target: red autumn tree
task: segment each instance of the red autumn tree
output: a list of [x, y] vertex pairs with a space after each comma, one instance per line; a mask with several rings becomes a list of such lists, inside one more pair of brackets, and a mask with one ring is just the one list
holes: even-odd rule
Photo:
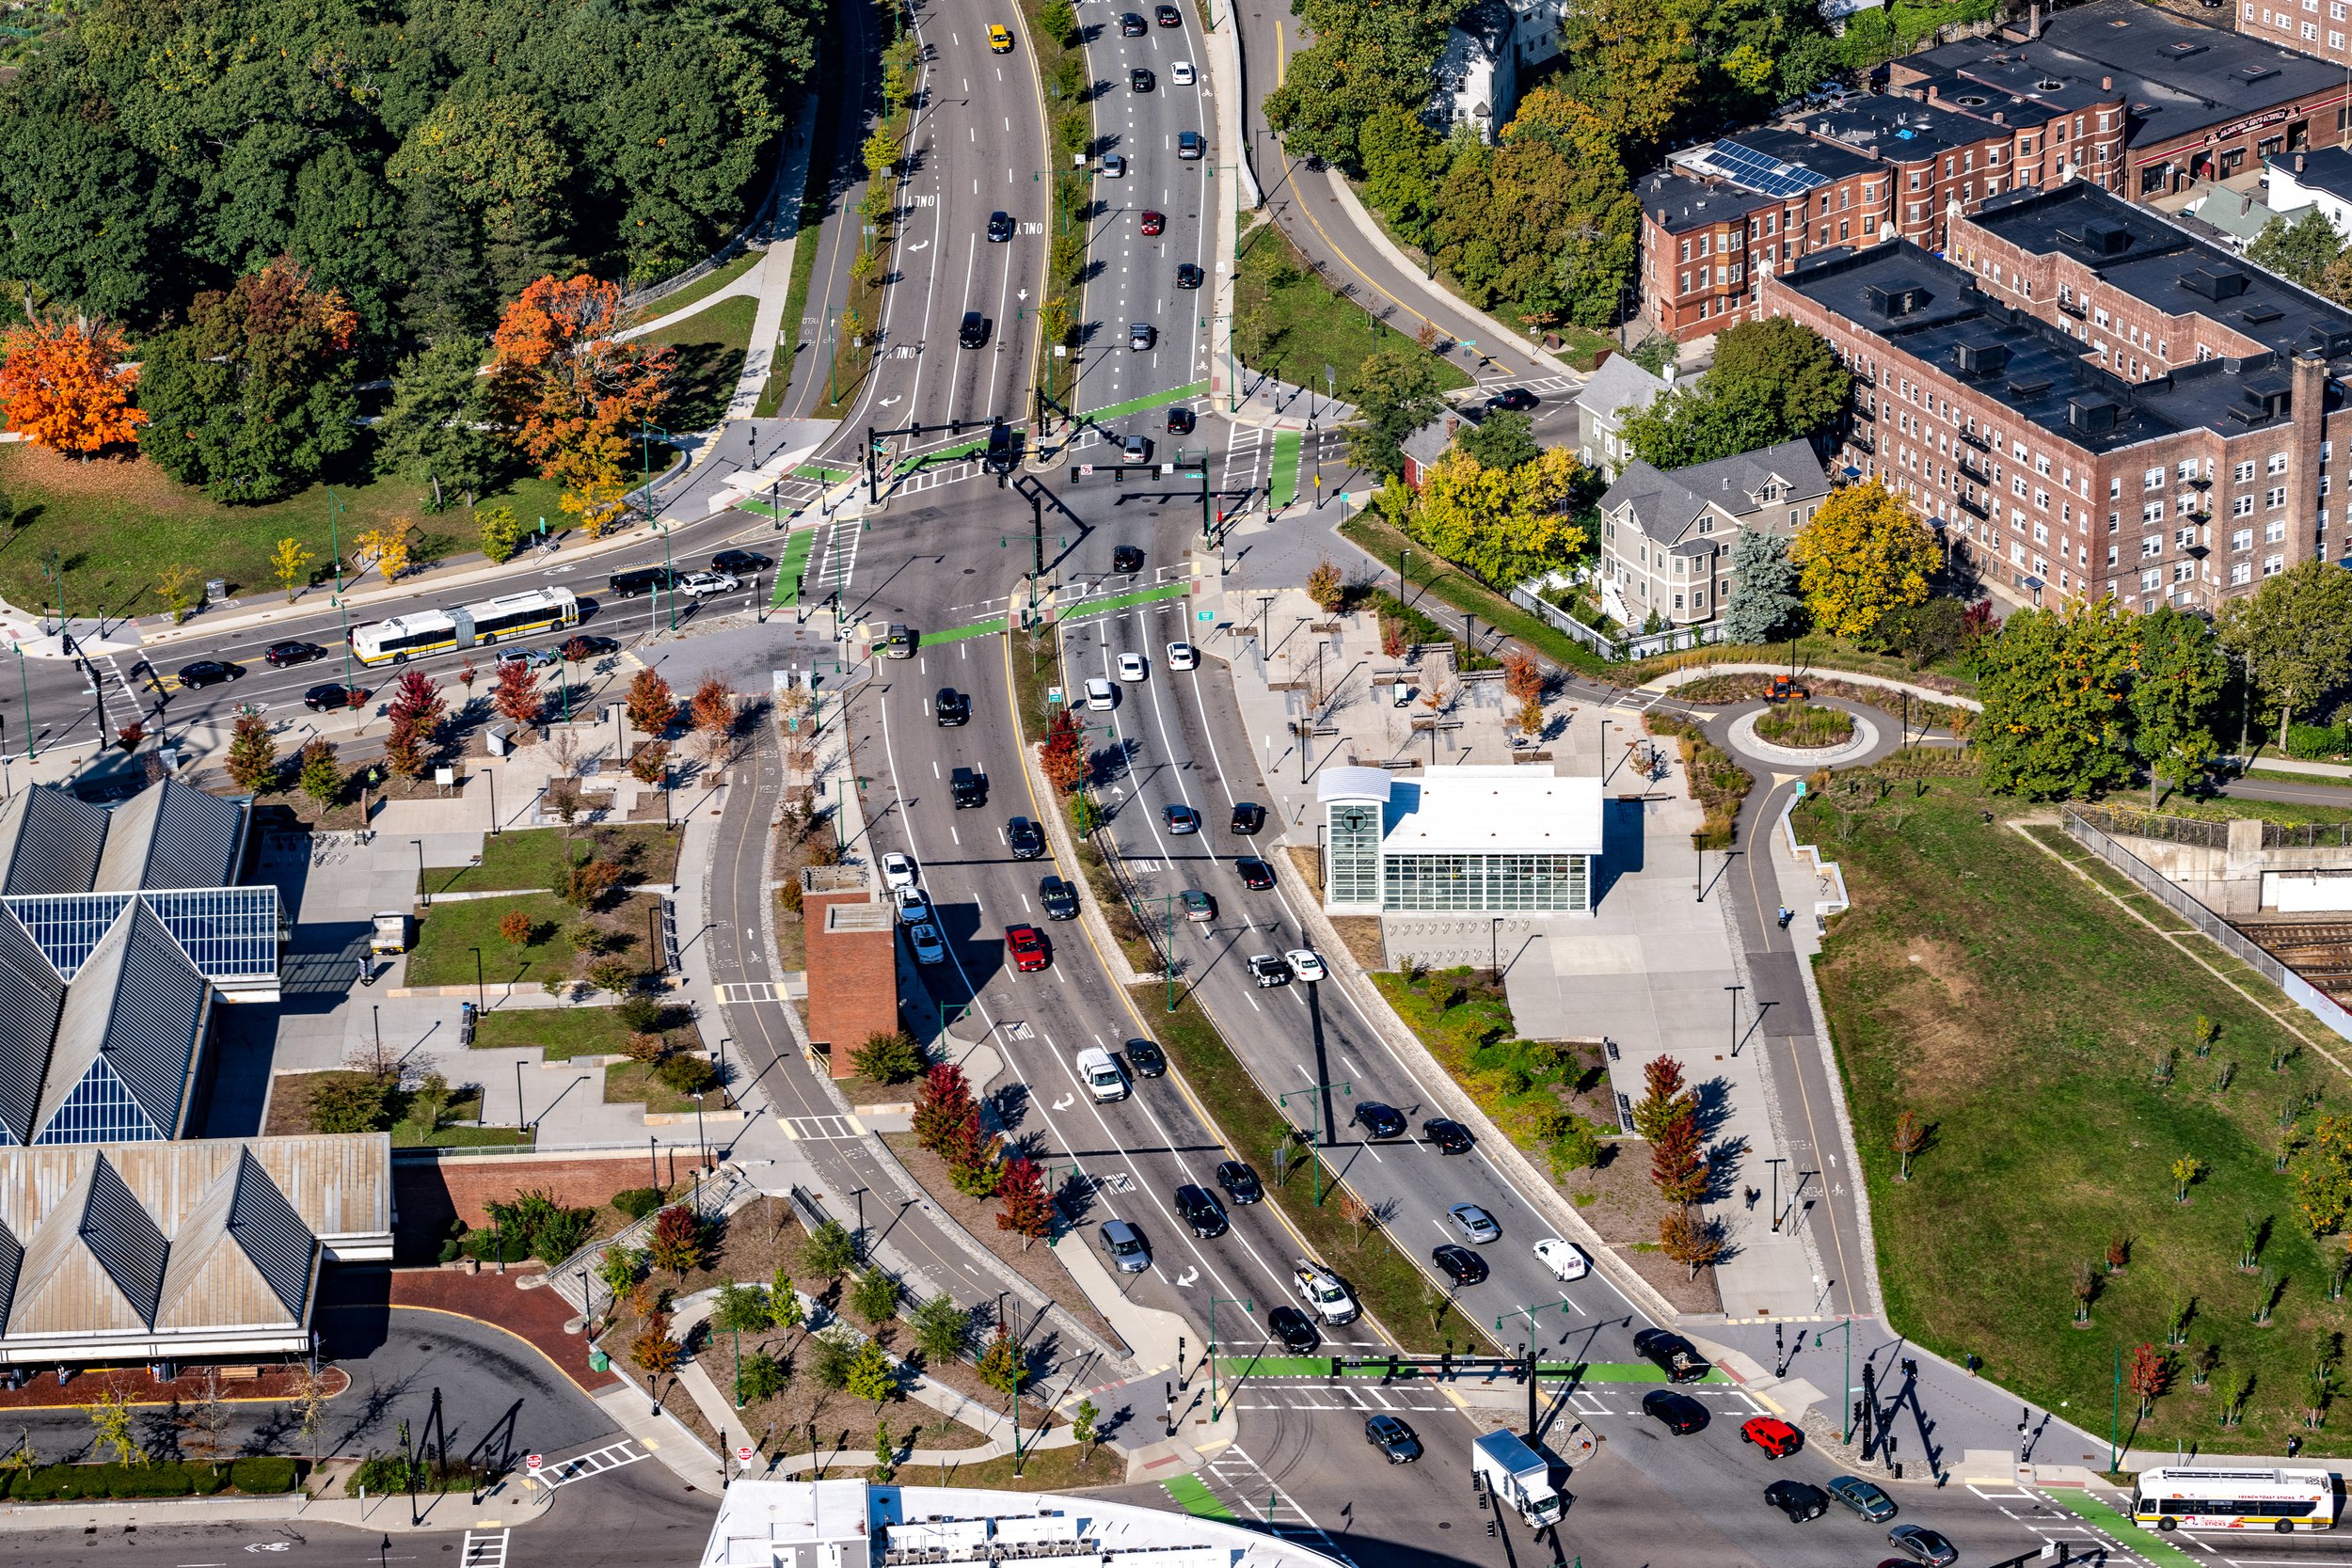
[[643, 734], [657, 738], [664, 735], [676, 715], [677, 705], [671, 688], [656, 671], [649, 668], [639, 672], [632, 680], [626, 698], [626, 711], [628, 721]]
[[1050, 782], [1064, 795], [1073, 792], [1085, 782], [1090, 770], [1084, 750], [1083, 731], [1069, 709], [1064, 707], [1056, 712], [1050, 723], [1046, 737], [1041, 744], [1041, 764]]
[[545, 277], [531, 284], [507, 310], [495, 334], [488, 400], [516, 446], [538, 465], [541, 476], [564, 485], [564, 506], [595, 530], [618, 513], [633, 429], [663, 413], [675, 355], [669, 347], [614, 341], [624, 312], [619, 285], [582, 275], [564, 280]]
[[963, 1069], [949, 1062], [930, 1067], [925, 1074], [912, 1118], [912, 1129], [922, 1148], [938, 1153], [951, 1131], [968, 1120], [977, 1122], [977, 1106]]
[[715, 674], [707, 676], [697, 685], [689, 706], [691, 723], [696, 731], [708, 736], [723, 736], [732, 732], [737, 719], [733, 690], [724, 679]]
[[387, 759], [396, 773], [412, 779], [420, 776], [439, 741], [446, 710], [436, 683], [420, 670], [405, 670], [395, 681], [387, 712], [390, 727], [387, 741]]
[[1701, 1137], [1694, 1116], [1686, 1112], [1671, 1120], [1652, 1145], [1652, 1180], [1663, 1197], [1671, 1203], [1692, 1204], [1703, 1197], [1708, 1181]]
[[537, 724], [545, 710], [545, 698], [539, 688], [536, 676], [523, 658], [512, 658], [498, 664], [491, 701], [493, 708], [499, 715], [518, 727], [528, 727]]
[[1003, 1166], [997, 1194], [1004, 1206], [996, 1220], [997, 1227], [1024, 1237], [1025, 1245], [1050, 1237], [1057, 1213], [1053, 1198], [1046, 1188], [1041, 1168], [1026, 1158], [1016, 1158]]
[[111, 444], [133, 440], [148, 414], [131, 404], [137, 372], [118, 367], [129, 353], [121, 335], [106, 324], [83, 318], [41, 317], [11, 329], [0, 338], [0, 420], [32, 443], [85, 457]]

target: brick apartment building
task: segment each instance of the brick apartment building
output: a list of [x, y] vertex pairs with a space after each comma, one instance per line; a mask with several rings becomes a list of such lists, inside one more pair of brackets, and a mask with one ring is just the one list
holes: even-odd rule
[[1764, 310], [1801, 320], [1830, 340], [1859, 383], [1845, 461], [1903, 491], [1998, 595], [2016, 603], [2055, 603], [2110, 594], [2141, 610], [2164, 603], [2208, 611], [2303, 559], [2343, 555], [2342, 501], [2331, 530], [2333, 441], [2350, 431], [2336, 373], [2352, 366], [2352, 314], [2086, 182], [2003, 195], [1951, 226], [1949, 261], [1908, 243], [1822, 256], [1765, 283]]
[[2012, 35], [1960, 41], [1892, 63], [1886, 91], [1674, 154], [1669, 170], [1636, 182], [1643, 204], [1643, 317], [1681, 341], [1720, 330], [1726, 317], [1760, 315], [1762, 277], [1793, 260], [1829, 247], [1908, 240], [1934, 252], [1946, 249], [1950, 217], [2023, 187], [2086, 182], [2140, 199], [2237, 172], [2260, 158], [2345, 136], [2346, 74], [2322, 62], [2128, 0], [2096, 0], [2041, 25], [2038, 15]]

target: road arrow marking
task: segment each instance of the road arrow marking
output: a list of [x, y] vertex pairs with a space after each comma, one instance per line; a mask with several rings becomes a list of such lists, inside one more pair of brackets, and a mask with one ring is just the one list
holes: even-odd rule
[[1074, 1095], [1066, 1095], [1052, 1105], [1051, 1109], [1057, 1112], [1070, 1108], [1075, 1103]]
[[1189, 1287], [1197, 1282], [1200, 1270], [1196, 1266], [1187, 1269], [1181, 1276], [1176, 1279], [1175, 1284], [1180, 1287]]

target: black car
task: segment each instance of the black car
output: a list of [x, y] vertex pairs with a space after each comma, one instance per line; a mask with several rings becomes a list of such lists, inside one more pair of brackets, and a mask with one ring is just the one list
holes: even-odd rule
[[1008, 213], [1000, 210], [992, 213], [988, 222], [987, 236], [991, 243], [1008, 243], [1013, 234], [1014, 227], [1013, 221]]
[[324, 656], [326, 650], [315, 644], [299, 641], [286, 641], [272, 644], [264, 652], [264, 661], [275, 669], [309, 662]]
[[1009, 819], [1007, 828], [1007, 841], [1015, 859], [1041, 859], [1045, 851], [1045, 840], [1041, 830], [1028, 818], [1016, 816]]
[[987, 777], [968, 767], [957, 767], [951, 769], [950, 782], [951, 800], [955, 808], [960, 810], [984, 806], [987, 801]]
[[1825, 1513], [1829, 1500], [1828, 1495], [1821, 1489], [1802, 1481], [1783, 1479], [1774, 1481], [1764, 1487], [1763, 1497], [1768, 1505], [1778, 1510], [1793, 1523], [1803, 1523], [1820, 1516]]
[[242, 666], [233, 663], [213, 660], [199, 660], [180, 668], [177, 678], [183, 689], [197, 689], [235, 680], [243, 676], [246, 672]]
[[1236, 861], [1236, 867], [1245, 887], [1253, 891], [1264, 891], [1274, 888], [1276, 880], [1272, 868], [1266, 862], [1253, 857], [1245, 857]]
[[1305, 1354], [1313, 1353], [1321, 1343], [1319, 1333], [1304, 1312], [1295, 1307], [1285, 1305], [1274, 1307], [1267, 1318], [1267, 1328], [1285, 1349], [1295, 1354]]
[[1467, 1247], [1449, 1243], [1433, 1249], [1432, 1259], [1456, 1286], [1474, 1284], [1486, 1279], [1489, 1270], [1484, 1259]]
[[305, 691], [302, 701], [305, 707], [315, 712], [341, 710], [358, 706], [365, 702], [368, 694], [361, 689], [336, 684], [314, 686]]
[[1401, 1112], [1382, 1102], [1364, 1101], [1358, 1103], [1351, 1117], [1351, 1122], [1363, 1128], [1368, 1137], [1376, 1140], [1389, 1140], [1404, 1136], [1406, 1131], [1406, 1119]]
[[1199, 265], [1187, 262], [1180, 264], [1176, 273], [1176, 286], [1182, 290], [1197, 290], [1202, 287], [1205, 279], [1203, 270]]
[[1152, 1041], [1139, 1037], [1127, 1040], [1121, 1052], [1135, 1077], [1141, 1079], [1156, 1078], [1164, 1075], [1167, 1069], [1167, 1060], [1160, 1047]]
[[1213, 1239], [1225, 1233], [1230, 1227], [1226, 1215], [1213, 1195], [1199, 1185], [1186, 1184], [1179, 1187], [1173, 1195], [1174, 1206], [1195, 1236], [1201, 1239]]
[[1039, 890], [1040, 901], [1047, 919], [1056, 921], [1075, 919], [1079, 912], [1078, 897], [1074, 885], [1057, 875], [1048, 875], [1041, 879]]
[[1143, 36], [1147, 30], [1144, 19], [1138, 14], [1130, 12], [1121, 14], [1120, 21], [1120, 32], [1122, 37], [1136, 37]]
[[561, 653], [566, 659], [585, 660], [619, 653], [621, 644], [615, 640], [605, 636], [582, 634], [570, 638], [562, 646]]
[[1468, 1152], [1471, 1148], [1473, 1140], [1466, 1126], [1448, 1118], [1438, 1117], [1425, 1120], [1422, 1125], [1422, 1133], [1442, 1155], [1453, 1155]]
[[1263, 829], [1266, 816], [1265, 809], [1260, 804], [1245, 801], [1233, 805], [1230, 832], [1239, 835], [1254, 835]]
[[1410, 1464], [1422, 1457], [1422, 1446], [1407, 1423], [1394, 1415], [1379, 1414], [1367, 1418], [1364, 1427], [1367, 1441], [1384, 1453], [1391, 1464]]
[[1160, 4], [1155, 6], [1154, 16], [1158, 25], [1165, 28], [1173, 28], [1181, 25], [1181, 15], [1176, 6], [1168, 4]]
[[1637, 1332], [1632, 1342], [1636, 1352], [1659, 1367], [1673, 1383], [1699, 1381], [1712, 1369], [1690, 1343], [1679, 1336], [1661, 1329], [1650, 1328]]
[[1245, 1162], [1231, 1160], [1220, 1163], [1216, 1169], [1215, 1178], [1230, 1202], [1239, 1206], [1261, 1202], [1263, 1196], [1263, 1184], [1253, 1169]]
[[1192, 433], [1196, 429], [1197, 418], [1193, 410], [1181, 406], [1171, 406], [1167, 413], [1167, 432], [1172, 435], [1184, 435]]
[[1131, 90], [1136, 93], [1148, 93], [1153, 90], [1155, 86], [1155, 77], [1152, 71], [1147, 69], [1138, 67], [1132, 70], [1130, 77]]
[[1668, 1389], [1653, 1389], [1643, 1396], [1642, 1406], [1644, 1413], [1658, 1420], [1677, 1435], [1691, 1433], [1704, 1429], [1708, 1423], [1709, 1417], [1706, 1406], [1689, 1396]]
[[759, 552], [739, 548], [732, 548], [717, 552], [712, 559], [712, 570], [733, 575], [745, 575], [767, 568], [772, 563], [771, 558]]
[[936, 722], [940, 727], [951, 727], [964, 725], [970, 718], [970, 698], [951, 688], [943, 687], [935, 693], [933, 706]]
[[1539, 402], [1535, 394], [1524, 388], [1509, 388], [1486, 400], [1486, 406], [1490, 409], [1524, 412], [1535, 408]]
[[1188, 805], [1181, 803], [1169, 803], [1164, 807], [1164, 822], [1168, 832], [1174, 835], [1196, 834], [1200, 830], [1200, 818], [1198, 813]]
[[977, 349], [985, 346], [989, 340], [989, 325], [986, 317], [979, 311], [966, 311], [962, 317], [959, 331], [959, 341], [961, 347], [968, 350]]
[[613, 573], [608, 578], [608, 592], [616, 598], [632, 598], [659, 590], [670, 589], [675, 586], [675, 574], [665, 566], [652, 566]]
[[1137, 546], [1122, 545], [1114, 547], [1112, 559], [1112, 572], [1121, 574], [1134, 574], [1141, 571], [1145, 562], [1144, 550]]

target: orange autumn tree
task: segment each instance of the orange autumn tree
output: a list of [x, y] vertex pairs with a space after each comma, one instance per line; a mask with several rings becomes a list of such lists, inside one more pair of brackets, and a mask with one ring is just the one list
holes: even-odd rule
[[119, 366], [129, 351], [119, 333], [101, 321], [53, 316], [37, 318], [9, 330], [0, 341], [0, 418], [33, 443], [86, 457], [111, 444], [134, 440], [147, 414], [131, 404], [137, 372]]
[[537, 465], [542, 477], [563, 484], [562, 507], [594, 533], [608, 525], [620, 514], [634, 427], [659, 417], [667, 404], [675, 354], [667, 347], [618, 342], [613, 337], [623, 311], [619, 285], [582, 275], [564, 281], [548, 276], [532, 282], [507, 310], [493, 338], [495, 356], [490, 376], [490, 402], [515, 445]]

